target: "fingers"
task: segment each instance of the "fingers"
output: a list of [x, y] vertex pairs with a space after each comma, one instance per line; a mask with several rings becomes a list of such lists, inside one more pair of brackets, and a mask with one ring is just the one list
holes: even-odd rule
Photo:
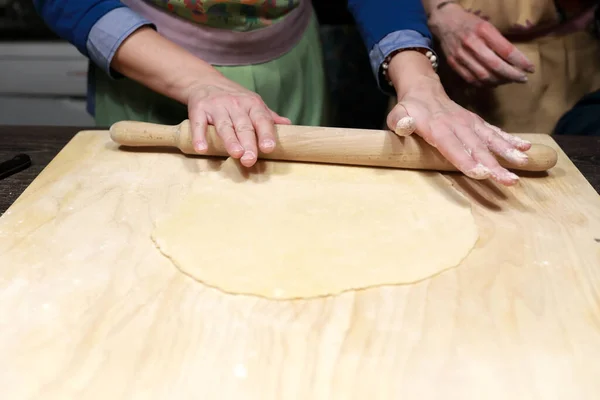
[[455, 127], [456, 136], [460, 139], [466, 150], [477, 163], [489, 171], [489, 176], [494, 180], [505, 185], [514, 185], [518, 180], [518, 176], [502, 167], [494, 156], [490, 152], [486, 144], [473, 130], [466, 126]]
[[454, 57], [448, 57], [447, 60], [448, 64], [452, 67], [454, 71], [458, 74], [468, 83], [477, 86], [481, 86], [480, 82], [477, 79], [474, 74], [473, 74]]
[[207, 121], [207, 117], [204, 111], [198, 110], [199, 111], [190, 112], [189, 116], [192, 133], [192, 142], [194, 150], [199, 153], [205, 153], [208, 148], [208, 144], [206, 138]]
[[435, 134], [431, 136], [426, 134], [422, 136], [433, 146], [437, 148], [440, 153], [462, 172], [466, 175], [474, 179], [481, 180], [487, 179], [491, 174], [491, 170], [479, 162], [475, 161], [470, 152], [466, 148], [462, 141], [458, 138], [450, 126], [440, 125], [433, 127]]
[[256, 140], [256, 135], [253, 123], [247, 111], [241, 108], [234, 107], [229, 110], [229, 114], [233, 123], [235, 134], [240, 144], [243, 148], [243, 152], [240, 161], [244, 166], [249, 167], [253, 166], [256, 162], [258, 158], [258, 152]]
[[228, 154], [232, 157], [241, 159], [242, 165], [249, 167], [255, 164], [258, 158], [259, 150], [265, 153], [272, 152], [276, 145], [275, 124], [291, 124], [290, 120], [281, 116], [269, 109], [260, 96], [226, 79], [208, 84], [199, 83], [193, 86], [193, 90], [188, 99], [188, 110], [194, 147], [197, 152], [206, 153], [208, 149], [207, 136], [207, 125], [213, 125]]
[[479, 80], [485, 83], [494, 85], [499, 83], [498, 79], [490, 72], [486, 66], [481, 65], [478, 59], [471, 55], [469, 51], [462, 48], [457, 49], [457, 57], [459, 62], [466, 68]]
[[218, 135], [221, 139], [229, 155], [235, 158], [241, 158], [244, 153], [244, 149], [238, 140], [234, 129], [234, 125], [231, 119], [229, 112], [223, 107], [216, 107], [210, 114], [209, 122], [214, 126]]
[[493, 130], [482, 123], [475, 129], [463, 124], [451, 126], [446, 123], [439, 123], [427, 132], [419, 133], [447, 159], [462, 172], [467, 176], [474, 179], [481, 180], [490, 178], [499, 183], [509, 186], [518, 182], [518, 176], [502, 167], [490, 151], [505, 156], [518, 164], [527, 163], [527, 156], [516, 149]]
[[387, 120], [387, 124], [390, 130], [394, 132], [399, 136], [408, 136], [413, 133], [416, 129], [416, 122], [414, 118], [409, 115], [407, 109], [402, 103], [398, 103], [392, 110], [388, 115]]
[[206, 145], [206, 126], [207, 122], [214, 126], [218, 135], [224, 144], [227, 152], [231, 157], [239, 158], [242, 165], [249, 167], [253, 166], [258, 159], [259, 150], [265, 153], [270, 153], [275, 149], [276, 141], [274, 121], [271, 117], [274, 113], [282, 123], [290, 123], [289, 119], [280, 116], [269, 110], [263, 103], [247, 102], [240, 105], [214, 108], [207, 114], [201, 112], [197, 115], [209, 115], [203, 119], [197, 118], [198, 122], [192, 125], [193, 131], [194, 143], [200, 143], [194, 148], [202, 148], [202, 144]]
[[503, 131], [499, 128], [484, 121], [483, 122], [484, 125], [492, 130], [500, 136], [506, 141], [514, 146], [521, 151], [528, 151], [531, 147], [531, 142], [518, 137], [507, 133]]
[[477, 34], [483, 39], [488, 46], [502, 58], [514, 66], [524, 71], [531, 72], [531, 73], [535, 71], [535, 65], [520, 51], [501, 34], [494, 26], [487, 22], [483, 21], [477, 25], [476, 30]]
[[482, 124], [478, 124], [475, 128], [477, 134], [486, 144], [493, 153], [505, 159], [506, 160], [519, 166], [523, 166], [527, 164], [528, 160], [528, 156], [517, 148], [511, 143], [504, 139], [504, 137], [500, 135], [495, 131]]
[[510, 65], [501, 58], [493, 51], [481, 40], [476, 36], [471, 36], [464, 41], [465, 45], [479, 62], [481, 62], [489, 71], [491, 71], [498, 76], [509, 80], [522, 83], [527, 81], [527, 76], [521, 71]]
[[531, 73], [535, 72], [535, 65], [520, 51], [515, 46], [513, 51], [507, 55], [505, 59], [511, 64], [523, 70]]
[[282, 124], [289, 125], [291, 124], [291, 120], [285, 117], [283, 117], [273, 111], [269, 109], [270, 114], [275, 124]]
[[274, 122], [274, 118], [271, 117], [274, 112], [267, 114], [266, 110], [256, 107], [250, 110], [250, 118], [252, 119], [258, 140], [260, 150], [265, 153], [269, 153], [274, 150], [276, 143]]

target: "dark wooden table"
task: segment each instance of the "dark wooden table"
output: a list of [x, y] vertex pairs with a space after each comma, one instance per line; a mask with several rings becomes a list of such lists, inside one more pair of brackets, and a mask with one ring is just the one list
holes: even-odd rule
[[[32, 158], [32, 166], [12, 176], [0, 181], [0, 214], [4, 212], [78, 131], [86, 129], [82, 127], [20, 127], [0, 126], [0, 162], [7, 160], [20, 153], [27, 153]], [[600, 137], [556, 137], [556, 140], [571, 159], [596, 190], [600, 193]]]

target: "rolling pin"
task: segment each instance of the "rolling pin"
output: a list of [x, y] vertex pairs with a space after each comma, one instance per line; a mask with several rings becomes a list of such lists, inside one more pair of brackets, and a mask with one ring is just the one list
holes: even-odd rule
[[[402, 138], [391, 131], [285, 125], [276, 125], [276, 148], [269, 154], [259, 153], [259, 159], [383, 167], [440, 171], [459, 171], [434, 148], [416, 134]], [[123, 121], [113, 124], [110, 129], [111, 140], [123, 146], [136, 147], [175, 147], [185, 154], [200, 155], [193, 148], [189, 119], [180, 124], [172, 126], [141, 122]], [[537, 172], [545, 171], [555, 166], [557, 161], [557, 152], [550, 147], [534, 143], [528, 152], [529, 162], [524, 166], [519, 166], [498, 157], [499, 163], [507, 169]], [[229, 157], [213, 126], [209, 126], [207, 130], [208, 151], [203, 156]]]

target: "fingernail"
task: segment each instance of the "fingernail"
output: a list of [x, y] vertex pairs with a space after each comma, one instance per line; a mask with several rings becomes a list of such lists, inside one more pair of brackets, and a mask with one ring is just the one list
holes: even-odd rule
[[519, 177], [516, 175], [512, 173], [508, 172], [504, 172], [498, 173], [494, 172], [493, 174], [492, 172], [492, 179], [506, 186], [511, 186], [515, 184], [519, 181]]
[[520, 147], [525, 148], [530, 147], [532, 143], [531, 142], [520, 138], [516, 136], [512, 136], [513, 142], [514, 145]]
[[266, 139], [262, 141], [262, 145], [263, 149], [269, 150], [274, 148], [275, 147], [275, 143], [274, 141], [269, 139]]
[[519, 81], [523, 83], [528, 82], [528, 80], [527, 76], [524, 75], [520, 77], [519, 80]]
[[508, 180], [513, 181], [513, 183], [517, 182], [520, 178], [515, 174], [509, 171], [503, 171], [499, 174], [495, 172], [492, 175], [492, 177], [497, 180], [504, 180], [504, 181]]
[[520, 164], [525, 163], [528, 161], [528, 156], [524, 153], [516, 149], [510, 149], [505, 152], [505, 157], [509, 160]]
[[467, 172], [467, 175], [475, 179], [484, 179], [490, 176], [491, 172], [491, 170], [483, 165], [483, 164], [478, 163], [476, 166]]
[[527, 68], [527, 72], [534, 73], [535, 71], [535, 66], [531, 65], [533, 66], [531, 66]]
[[400, 119], [397, 123], [395, 129], [395, 133], [399, 135], [400, 136], [407, 136], [413, 133], [415, 129], [415, 122], [414, 118], [410, 117], [407, 116]]
[[233, 145], [231, 149], [232, 151], [237, 153], [244, 152], [244, 148], [240, 145], [237, 144]]
[[199, 142], [194, 143], [194, 147], [197, 152], [202, 152], [206, 151], [208, 147], [206, 142], [202, 141], [197, 141]]
[[256, 157], [256, 156], [253, 151], [248, 151], [244, 153], [241, 159], [243, 161], [250, 161], [255, 159]]

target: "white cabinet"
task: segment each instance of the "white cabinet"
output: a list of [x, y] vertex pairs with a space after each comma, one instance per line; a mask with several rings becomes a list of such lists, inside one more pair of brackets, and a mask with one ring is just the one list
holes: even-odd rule
[[86, 111], [87, 71], [89, 61], [71, 45], [61, 41], [17, 41], [15, 42], [0, 42], [0, 124], [17, 125], [82, 125], [93, 126], [94, 120]]

